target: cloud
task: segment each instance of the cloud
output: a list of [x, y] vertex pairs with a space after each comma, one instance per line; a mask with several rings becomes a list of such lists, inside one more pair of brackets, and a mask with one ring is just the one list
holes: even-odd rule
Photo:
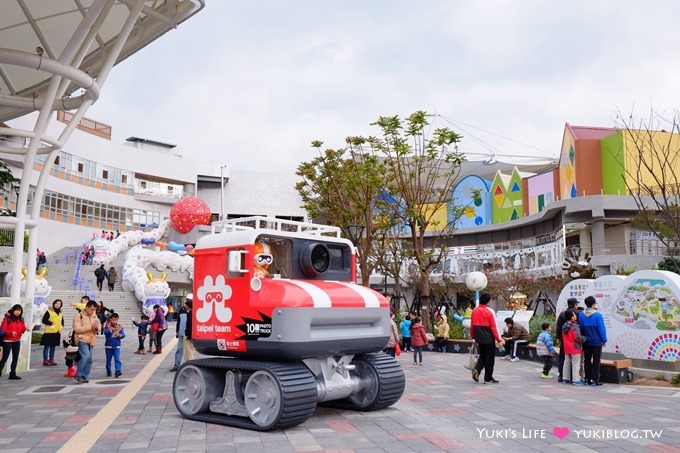
[[378, 134], [369, 124], [382, 115], [406, 115], [421, 109], [441, 114], [441, 125], [460, 128], [466, 137], [460, 149], [481, 153], [497, 151], [511, 155], [546, 156], [559, 154], [564, 123], [611, 127], [616, 110], [627, 112], [634, 106], [645, 117], [650, 106], [671, 114], [680, 89], [675, 82], [679, 64], [673, 50], [679, 37], [680, 4], [665, 0], [649, 5], [631, 1], [574, 2], [512, 1], [458, 2], [389, 0], [333, 2], [302, 0], [294, 2], [255, 0], [244, 2], [208, 2], [206, 9], [114, 69], [101, 99], [88, 116], [113, 125], [114, 139], [135, 135], [178, 144], [188, 156], [199, 160], [224, 163], [237, 170], [293, 171], [300, 162], [314, 157], [309, 141], [322, 139], [328, 147], [343, 147], [345, 136]]

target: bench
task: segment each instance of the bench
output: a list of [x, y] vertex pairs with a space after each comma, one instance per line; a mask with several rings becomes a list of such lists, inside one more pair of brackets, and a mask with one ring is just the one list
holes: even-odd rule
[[624, 382], [632, 381], [633, 377], [633, 373], [628, 369], [632, 367], [632, 361], [629, 359], [618, 359], [612, 360], [602, 359], [600, 363], [600, 378], [601, 382], [620, 384]]

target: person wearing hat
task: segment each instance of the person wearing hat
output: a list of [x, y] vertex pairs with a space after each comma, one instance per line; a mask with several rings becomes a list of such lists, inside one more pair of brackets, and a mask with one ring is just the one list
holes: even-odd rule
[[178, 371], [182, 361], [192, 360], [194, 353], [193, 345], [191, 341], [192, 336], [192, 306], [193, 296], [191, 293], [186, 296], [184, 306], [180, 309], [177, 320], [176, 329], [176, 337], [178, 338], [177, 347], [175, 355], [174, 366], [169, 370], [172, 372]]
[[579, 303], [578, 299], [572, 297], [567, 300], [567, 309], [562, 311], [558, 316], [556, 322], [556, 329], [555, 336], [560, 345], [560, 348], [558, 360], [558, 382], [563, 382], [563, 367], [565, 359], [565, 354], [563, 345], [562, 340], [562, 329], [564, 325], [567, 320], [566, 315], [567, 310], [572, 309], [574, 312], [577, 308]]

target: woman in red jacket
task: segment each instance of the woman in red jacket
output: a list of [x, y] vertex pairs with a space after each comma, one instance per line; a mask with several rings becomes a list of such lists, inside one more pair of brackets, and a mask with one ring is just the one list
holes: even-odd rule
[[21, 335], [26, 332], [27, 328], [22, 316], [24, 311], [20, 304], [15, 304], [6, 314], [0, 326], [4, 332], [4, 336], [2, 340], [2, 345], [3, 353], [0, 362], [0, 376], [2, 372], [11, 352], [12, 356], [9, 379], [14, 380], [22, 379], [15, 374], [19, 356]]
[[422, 323], [420, 317], [416, 317], [412, 326], [411, 331], [412, 337], [411, 344], [414, 349], [414, 365], [418, 364], [422, 367], [422, 351], [423, 347], [427, 345], [428, 341], [425, 328]]

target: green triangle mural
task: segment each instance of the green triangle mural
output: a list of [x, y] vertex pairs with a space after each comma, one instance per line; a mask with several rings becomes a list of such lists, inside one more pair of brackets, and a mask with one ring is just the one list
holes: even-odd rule
[[516, 209], [513, 209], [512, 214], [510, 220], [518, 220], [520, 218], [518, 214]]

